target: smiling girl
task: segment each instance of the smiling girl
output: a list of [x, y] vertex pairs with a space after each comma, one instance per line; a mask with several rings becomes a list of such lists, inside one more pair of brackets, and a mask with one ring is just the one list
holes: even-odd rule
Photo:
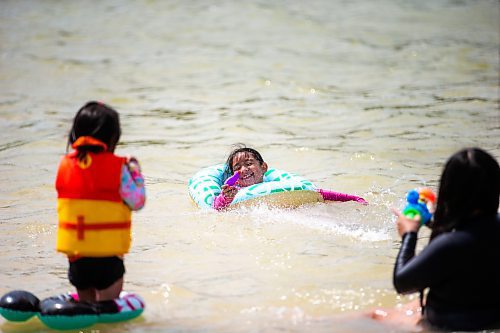
[[[244, 146], [236, 148], [232, 151], [227, 159], [226, 164], [231, 174], [239, 172], [239, 180], [233, 185], [222, 185], [222, 191], [214, 200], [212, 207], [217, 210], [221, 210], [230, 205], [239, 189], [263, 182], [263, 178], [268, 169], [268, 165], [263, 159], [260, 153], [254, 149]], [[324, 200], [335, 201], [355, 201], [363, 204], [367, 204], [366, 200], [360, 197], [352, 195], [320, 189], [316, 190], [321, 194]]]

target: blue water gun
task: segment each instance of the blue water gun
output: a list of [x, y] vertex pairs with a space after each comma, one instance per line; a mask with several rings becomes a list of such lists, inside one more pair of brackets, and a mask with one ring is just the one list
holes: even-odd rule
[[409, 191], [406, 198], [407, 200], [407, 206], [403, 209], [403, 214], [409, 218], [413, 219], [416, 215], [420, 215], [420, 220], [422, 225], [426, 225], [430, 220], [432, 218], [432, 214], [429, 210], [429, 206], [431, 206], [435, 203], [436, 197], [435, 193], [431, 189], [425, 188], [421, 188], [423, 189]]

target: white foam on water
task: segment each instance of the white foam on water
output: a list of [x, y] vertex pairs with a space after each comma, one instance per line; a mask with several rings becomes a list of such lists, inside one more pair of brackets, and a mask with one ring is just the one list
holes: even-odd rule
[[331, 203], [325, 204], [308, 205], [294, 209], [285, 209], [271, 208], [263, 204], [257, 205], [250, 208], [242, 208], [228, 213], [240, 215], [248, 214], [256, 224], [268, 224], [281, 223], [299, 226], [305, 228], [333, 234], [337, 236], [344, 236], [365, 242], [372, 242], [387, 241], [391, 239], [391, 232], [386, 223], [382, 219], [378, 225], [373, 225], [373, 221], [369, 224], [366, 223], [367, 216], [366, 207], [355, 203]]

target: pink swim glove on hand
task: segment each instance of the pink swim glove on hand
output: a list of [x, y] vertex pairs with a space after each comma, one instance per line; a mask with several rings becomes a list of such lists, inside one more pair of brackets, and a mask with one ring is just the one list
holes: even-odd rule
[[322, 196], [324, 200], [333, 201], [338, 201], [342, 202], [351, 201], [355, 201], [362, 204], [367, 205], [368, 203], [366, 200], [361, 197], [360, 197], [353, 195], [336, 192], [327, 190], [319, 189], [318, 191]]

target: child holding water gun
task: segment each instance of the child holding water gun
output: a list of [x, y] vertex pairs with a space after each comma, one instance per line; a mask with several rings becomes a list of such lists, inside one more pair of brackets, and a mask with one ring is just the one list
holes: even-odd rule
[[[405, 314], [389, 310], [377, 310], [371, 317], [380, 320], [399, 324], [412, 322], [439, 329], [458, 331], [473, 331], [500, 328], [500, 217], [498, 213], [500, 189], [500, 168], [498, 163], [490, 154], [478, 148], [466, 148], [452, 155], [445, 165], [441, 178], [434, 217], [427, 224], [432, 230], [429, 243], [419, 254], [415, 254], [419, 228], [425, 220], [425, 214], [407, 214], [396, 211], [398, 233], [403, 238], [395, 264], [393, 276], [394, 287], [398, 293], [421, 293], [420, 307], [411, 306]], [[425, 302], [423, 302], [423, 290], [429, 288]]]
[[131, 238], [131, 211], [141, 209], [145, 202], [145, 192], [144, 181], [138, 161], [133, 157], [121, 157], [114, 154], [121, 132], [118, 112], [103, 103], [91, 101], [85, 104], [76, 114], [69, 134], [68, 143], [74, 150], [63, 157], [59, 166], [56, 182], [58, 197], [58, 218], [57, 251], [64, 253], [68, 256], [69, 262], [68, 276], [71, 283], [76, 287], [80, 301], [98, 301], [111, 300], [118, 297], [122, 289], [125, 270], [123, 256], [129, 249]]
[[[268, 168], [260, 153], [254, 149], [242, 146], [233, 150], [227, 159], [226, 163], [231, 174], [235, 173], [235, 179], [222, 185], [222, 191], [215, 199], [212, 205], [214, 209], [221, 210], [229, 206], [240, 188], [249, 186], [263, 182], [263, 177]], [[367, 204], [366, 200], [357, 196], [320, 189], [318, 189], [324, 200], [337, 201], [355, 201], [363, 204]]]

